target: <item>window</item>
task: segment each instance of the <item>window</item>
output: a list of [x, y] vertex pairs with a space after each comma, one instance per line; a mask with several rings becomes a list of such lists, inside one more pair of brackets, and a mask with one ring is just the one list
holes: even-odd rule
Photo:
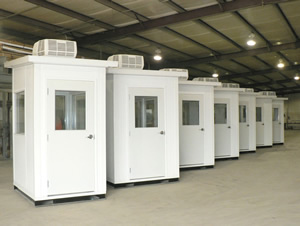
[[199, 125], [199, 101], [182, 101], [182, 124], [185, 125]]
[[86, 124], [86, 95], [84, 91], [55, 91], [55, 130], [85, 130]]
[[215, 104], [214, 107], [214, 116], [215, 124], [227, 124], [227, 104]]
[[256, 122], [262, 122], [262, 108], [260, 107], [256, 107]]
[[24, 92], [19, 92], [21, 93], [16, 93], [16, 129], [16, 133], [19, 134], [25, 133], [25, 97]]
[[239, 105], [239, 122], [242, 123], [246, 123], [247, 121], [247, 110], [246, 105]]
[[277, 108], [273, 108], [273, 116], [272, 114], [273, 118], [272, 116], [273, 120], [274, 121], [279, 121], [279, 109]]
[[158, 127], [158, 98], [154, 96], [135, 96], [135, 127], [137, 128], [154, 127]]

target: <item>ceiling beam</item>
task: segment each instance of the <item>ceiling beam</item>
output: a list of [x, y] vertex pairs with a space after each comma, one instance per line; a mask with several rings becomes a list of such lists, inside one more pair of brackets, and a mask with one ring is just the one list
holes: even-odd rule
[[[54, 32], [60, 34], [64, 34], [69, 33], [69, 29], [65, 29], [65, 28], [54, 25], [37, 20], [30, 18], [25, 16], [17, 15], [13, 13], [0, 9], [0, 17], [4, 17], [4, 19], [8, 19], [23, 24], [25, 24], [36, 27], [43, 30], [48, 31]], [[82, 36], [84, 36], [78, 33], [71, 33], [78, 37]]]
[[283, 11], [282, 11], [281, 7], [277, 4], [275, 4], [275, 6], [281, 16], [287, 25], [287, 26], [290, 30], [296, 40], [299, 40], [299, 37], [293, 27]]
[[[79, 39], [79, 43], [84, 44], [91, 44], [99, 42], [105, 40], [109, 39], [113, 39], [148, 30], [162, 27], [181, 22], [199, 19], [201, 17], [214, 15], [226, 12], [231, 12], [247, 8], [252, 7], [262, 6], [262, 0], [234, 0], [236, 1], [227, 2], [222, 4], [223, 10], [221, 10], [218, 4], [184, 12], [155, 19], [135, 24], [114, 29], [114, 30], [99, 33], [87, 36]], [[279, 3], [290, 1], [288, 0], [264, 0], [264, 5]]]
[[48, 9], [62, 14], [70, 17], [75, 18], [86, 23], [87, 23], [101, 27], [105, 29], [114, 29], [114, 26], [108, 24], [100, 21], [96, 19], [79, 13], [63, 7], [49, 2], [44, 0], [25, 0], [25, 1]]
[[278, 72], [294, 70], [300, 69], [300, 65], [293, 65], [291, 66], [287, 66], [281, 69], [273, 68], [264, 70], [248, 72], [244, 73], [233, 74], [227, 75], [223, 75], [222, 78], [225, 79], [242, 78], [254, 76], [258, 75], [262, 75], [271, 73]]
[[274, 80], [266, 82], [255, 83], [244, 85], [243, 89], [244, 88], [253, 88], [261, 86], [273, 85], [274, 84], [279, 84], [279, 85], [283, 83], [289, 83], [293, 81], [295, 79], [284, 79], [282, 80]]
[[217, 56], [207, 57], [194, 59], [180, 62], [177, 62], [176, 65], [169, 65], [169, 67], [175, 66], [180, 67], [185, 67], [198, 64], [206, 63], [223, 60], [228, 60], [236, 58], [251, 56], [254, 56], [266, 53], [275, 52], [291, 49], [296, 49], [300, 48], [300, 41], [296, 41], [296, 42], [289, 43], [278, 45], [273, 46], [268, 48], [269, 47], [264, 47], [252, 50], [248, 50], [231, 53], [219, 55]]

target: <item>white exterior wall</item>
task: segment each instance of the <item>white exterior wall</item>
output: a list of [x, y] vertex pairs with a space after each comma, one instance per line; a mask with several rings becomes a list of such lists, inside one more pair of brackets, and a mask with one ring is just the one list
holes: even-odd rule
[[279, 143], [283, 144], [284, 142], [284, 100], [287, 100], [287, 98], [275, 98], [277, 99], [273, 99], [273, 105], [279, 107], [280, 110], [278, 111], [280, 112], [279, 116], [279, 120], [281, 124], [280, 125], [280, 136], [281, 140], [279, 141], [273, 141], [274, 144]]
[[[204, 141], [203, 145], [204, 155], [204, 162], [199, 162], [198, 166], [210, 166], [215, 164], [214, 149], [215, 148], [214, 143], [215, 142], [214, 137], [215, 137], [214, 132], [214, 114], [211, 113], [214, 112], [214, 86], [220, 86], [222, 83], [213, 83], [211, 82], [206, 84], [203, 82], [181, 82], [179, 86], [179, 91], [180, 95], [183, 94], [199, 94], [203, 95], [204, 119]], [[185, 150], [180, 150], [183, 155]], [[195, 147], [196, 149], [200, 147]]]
[[[13, 93], [25, 91], [25, 135], [15, 134], [15, 125], [13, 126], [14, 156], [14, 185], [35, 201], [89, 195], [97, 195], [106, 193], [106, 158], [105, 103], [106, 99], [105, 90], [106, 85], [105, 80], [106, 69], [105, 68], [106, 62], [88, 60], [50, 57], [39, 57], [27, 56], [7, 63], [6, 67], [13, 67]], [[95, 169], [95, 190], [91, 192], [57, 195], [48, 196], [48, 191], [47, 182], [48, 178], [47, 165], [47, 121], [48, 117], [47, 100], [47, 81], [53, 79], [57, 80], [80, 81], [93, 81], [95, 85], [95, 112], [97, 116], [95, 131]], [[107, 62], [107, 66], [117, 66], [115, 62]], [[15, 98], [14, 96], [13, 110], [13, 116], [15, 119]]]
[[[263, 129], [264, 139], [264, 144], [262, 145], [256, 146], [259, 147], [268, 146], [272, 146], [273, 142], [273, 135], [272, 131], [273, 126], [272, 121], [272, 99], [271, 97], [267, 98], [263, 97], [257, 97], [256, 102], [258, 104], [262, 104], [263, 108], [263, 121], [264, 125]], [[259, 135], [258, 132], [257, 135]]]
[[239, 102], [247, 102], [248, 104], [248, 111], [249, 129], [249, 151], [255, 151], [256, 149], [256, 96], [252, 94], [240, 93], [239, 100]]
[[[215, 91], [215, 99], [225, 99], [229, 100], [230, 106], [230, 110], [229, 108], [230, 114], [230, 119], [231, 125], [230, 132], [231, 138], [230, 136], [231, 146], [231, 151], [230, 156], [224, 158], [232, 158], [239, 157], [239, 116], [238, 112], [239, 104], [239, 91], [237, 90], [243, 90], [238, 88], [234, 90], [235, 89], [225, 88], [216, 88]], [[220, 142], [217, 140], [215, 140], [215, 142]]]
[[[107, 133], [110, 137], [107, 138], [107, 159], [109, 164], [107, 166], [107, 178], [109, 182], [116, 184], [129, 183], [159, 179], [164, 179], [179, 178], [179, 149], [178, 94], [178, 76], [182, 74], [178, 72], [169, 72], [142, 70], [116, 69], [109, 69], [107, 73], [107, 113], [108, 117], [107, 126]], [[165, 147], [166, 152], [165, 159], [165, 177], [137, 179], [130, 179], [129, 164], [129, 87], [140, 88], [160, 88], [164, 89], [165, 107], [164, 105], [165, 119]]]

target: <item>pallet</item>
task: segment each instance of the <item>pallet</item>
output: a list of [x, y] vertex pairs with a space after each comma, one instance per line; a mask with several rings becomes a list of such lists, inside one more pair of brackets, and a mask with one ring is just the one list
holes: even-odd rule
[[215, 161], [220, 161], [233, 160], [237, 160], [240, 158], [238, 157], [230, 157], [226, 158], [216, 158]]
[[196, 170], [207, 169], [215, 168], [214, 167], [214, 165], [209, 165], [211, 166], [198, 166], [186, 167], [180, 168], [180, 171]]
[[256, 150], [251, 150], [247, 151], [243, 151], [239, 153], [241, 154], [245, 154], [252, 153], [256, 153]]
[[256, 146], [257, 149], [268, 148], [272, 148], [272, 145], [268, 145], [270, 146]]
[[120, 188], [136, 186], [144, 185], [155, 184], [166, 183], [175, 182], [179, 181], [179, 178], [172, 178], [170, 179], [164, 179], [160, 180], [146, 181], [135, 182], [125, 183], [116, 184], [109, 182], [107, 182], [109, 185], [115, 188]]
[[14, 185], [14, 190], [16, 190], [18, 191], [28, 199], [32, 202], [33, 202], [34, 206], [38, 207], [41, 206], [47, 206], [51, 205], [69, 203], [76, 202], [96, 200], [103, 199], [106, 197], [105, 194], [97, 195], [81, 196], [77, 197], [61, 198], [46, 200], [40, 200], [36, 201], [34, 200], [19, 189], [15, 186]]

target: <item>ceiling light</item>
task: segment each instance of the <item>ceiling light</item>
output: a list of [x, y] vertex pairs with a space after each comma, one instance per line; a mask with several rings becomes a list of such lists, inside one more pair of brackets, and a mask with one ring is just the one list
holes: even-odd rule
[[279, 63], [277, 65], [278, 68], [283, 68], [285, 65], [282, 60], [279, 60]]
[[216, 78], [220, 75], [218, 73], [214, 73], [213, 72], [212, 77]]
[[254, 39], [255, 36], [254, 33], [251, 33], [248, 37], [247, 44], [248, 46], [252, 46], [256, 45], [256, 41]]
[[299, 76], [297, 74], [294, 78], [295, 80], [299, 80]]
[[154, 60], [158, 61], [162, 60], [161, 51], [160, 49], [156, 49], [155, 52], [155, 54], [153, 58]]
[[156, 55], [155, 54], [153, 58], [155, 59], [153, 60], [160, 61], [162, 58], [162, 56], [157, 54]]

